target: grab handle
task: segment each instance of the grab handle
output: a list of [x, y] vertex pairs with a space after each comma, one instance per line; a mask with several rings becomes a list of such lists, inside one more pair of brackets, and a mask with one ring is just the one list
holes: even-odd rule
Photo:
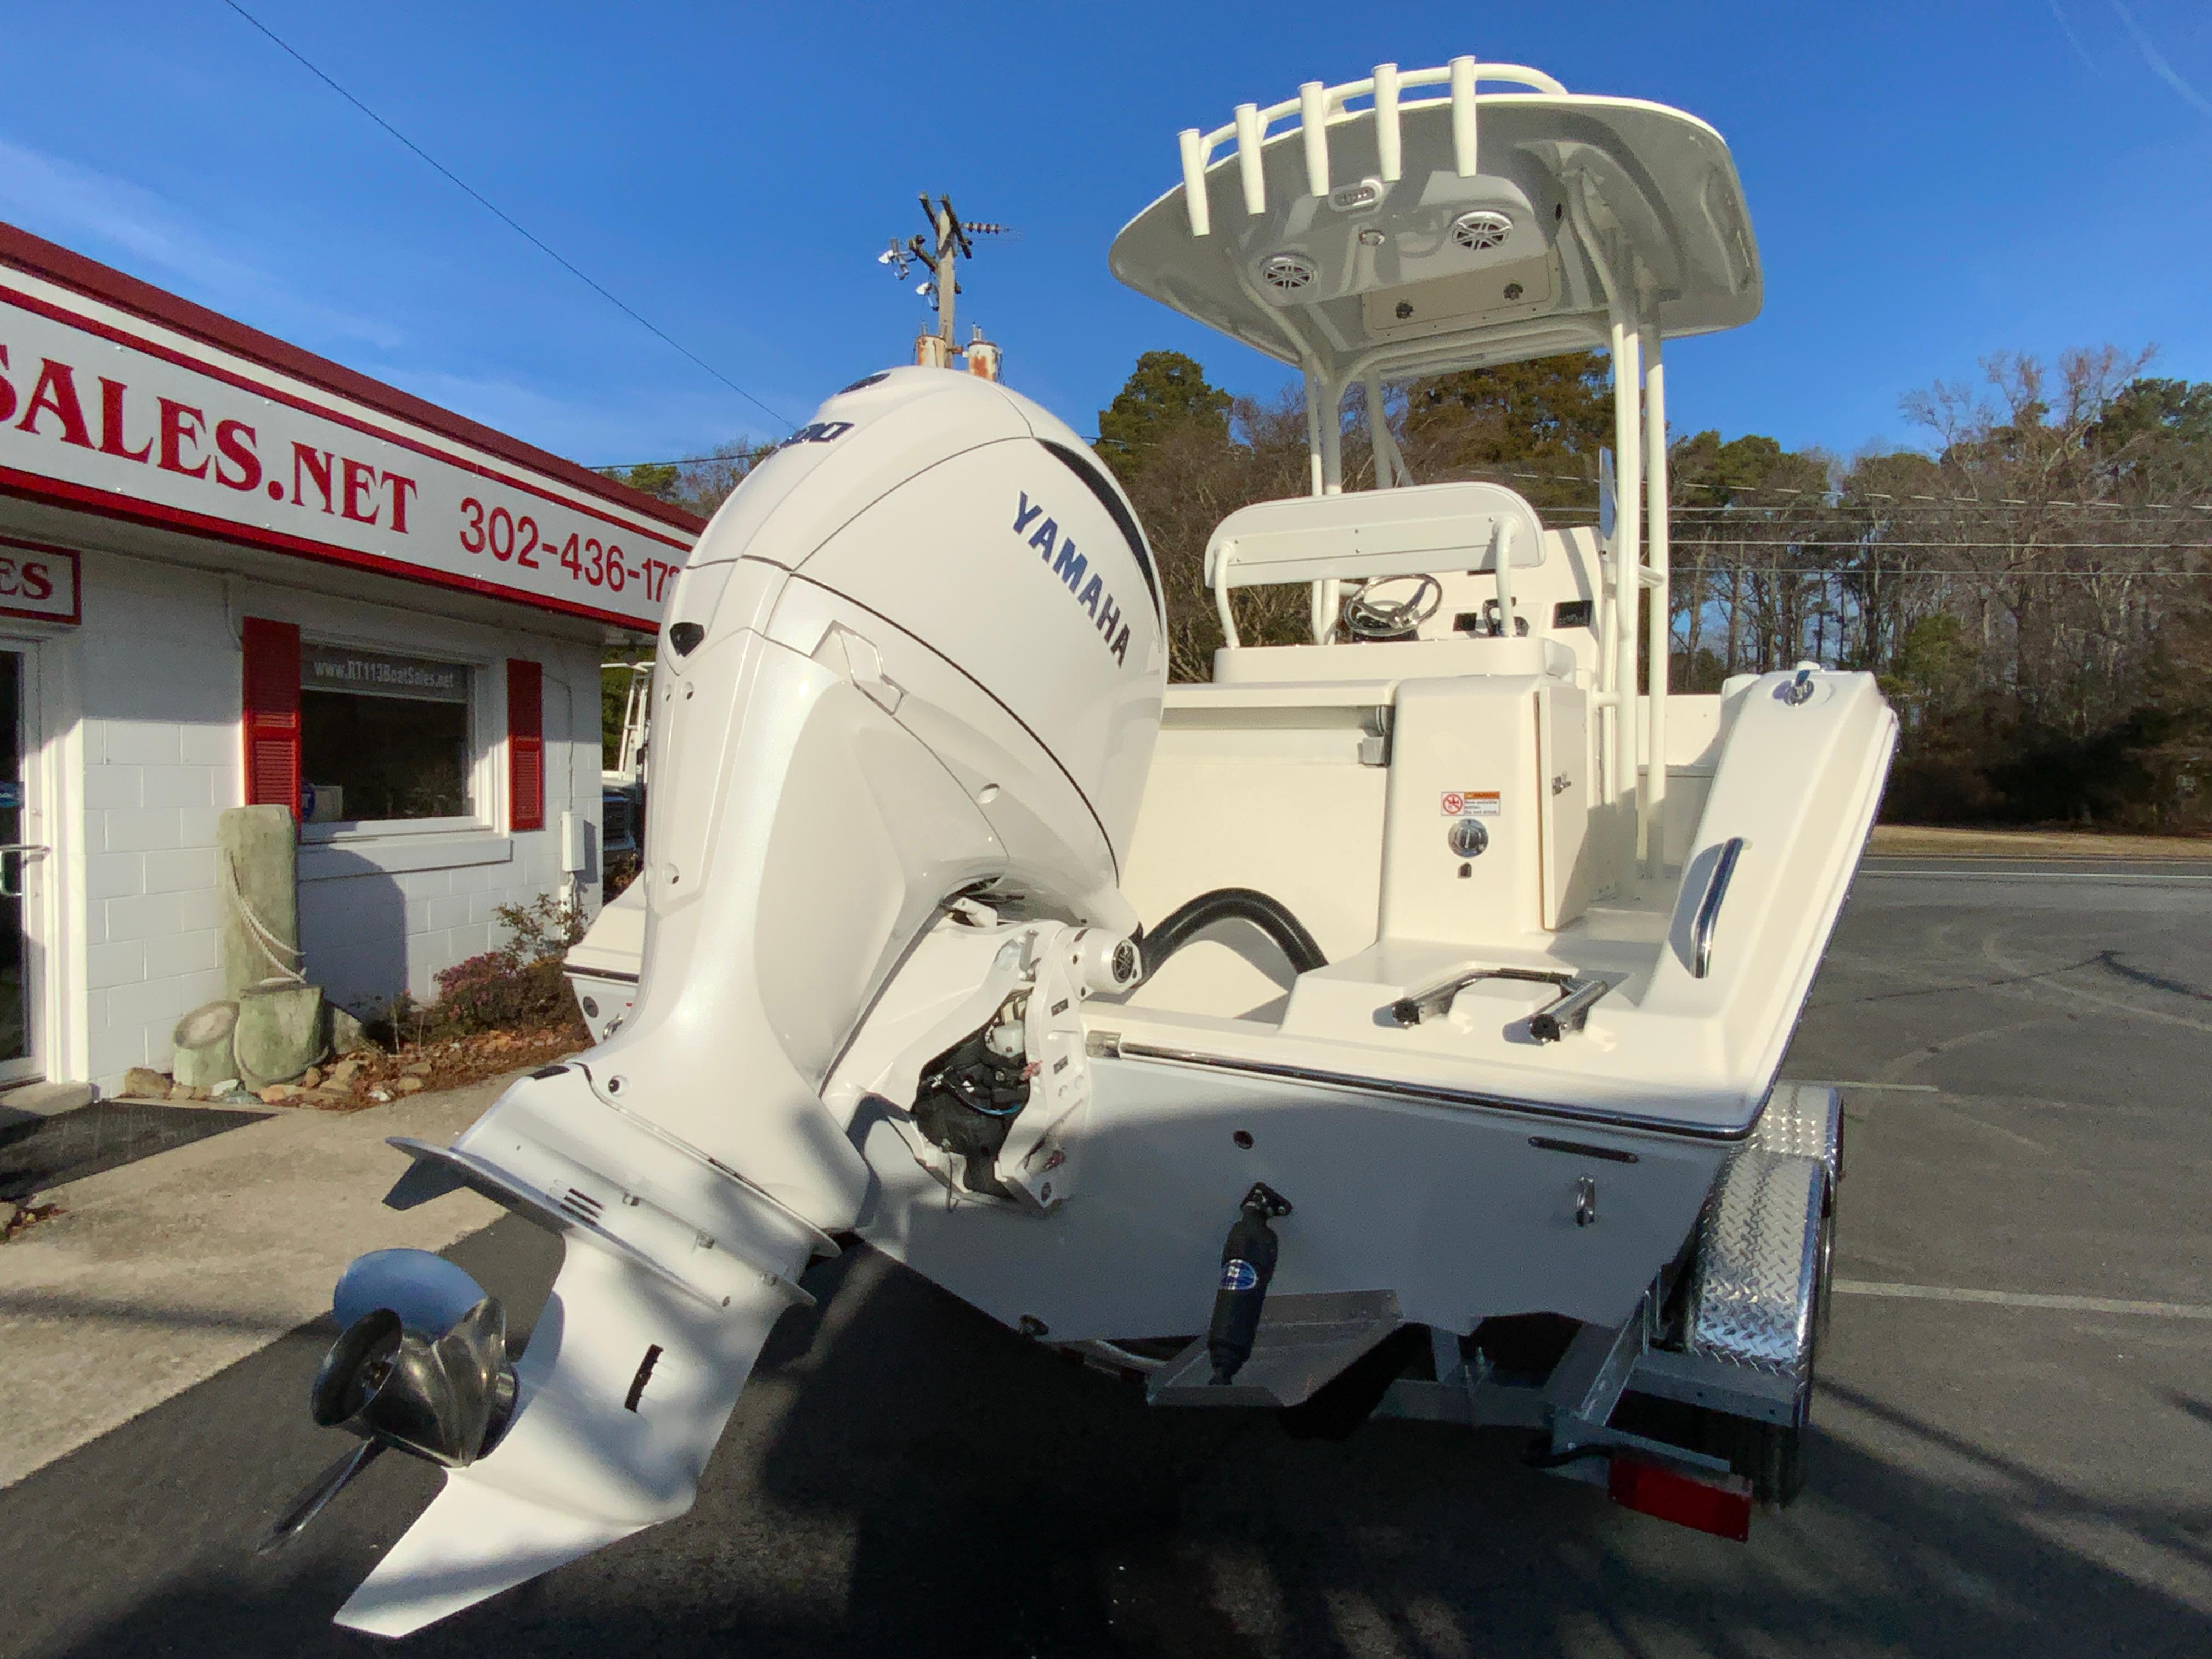
[[25, 860], [36, 858], [42, 859], [50, 855], [52, 849], [47, 845], [16, 842], [0, 844], [0, 898], [18, 899], [26, 896], [23, 883]]
[[1709, 975], [1713, 934], [1729, 885], [1745, 842], [1742, 837], [1730, 837], [1721, 847], [1694, 918], [1692, 936], [1692, 948], [1691, 970], [1694, 977], [1704, 978]]

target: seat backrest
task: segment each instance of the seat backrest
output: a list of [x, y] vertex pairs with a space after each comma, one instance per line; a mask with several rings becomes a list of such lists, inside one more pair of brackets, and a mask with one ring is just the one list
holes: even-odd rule
[[1323, 646], [1249, 646], [1216, 650], [1212, 665], [1212, 685], [1323, 685], [1340, 682], [1386, 688], [1405, 680], [1484, 675], [1538, 675], [1571, 679], [1577, 662], [1571, 647], [1553, 637], [1475, 638], [1462, 636], [1387, 642], [1375, 641]]
[[1535, 568], [1545, 557], [1541, 523], [1533, 507], [1514, 490], [1486, 482], [1460, 482], [1255, 503], [1227, 516], [1210, 538], [1205, 558], [1205, 583], [1218, 593], [1238, 586], [1494, 569], [1494, 550], [1502, 535], [1510, 543], [1510, 568]]

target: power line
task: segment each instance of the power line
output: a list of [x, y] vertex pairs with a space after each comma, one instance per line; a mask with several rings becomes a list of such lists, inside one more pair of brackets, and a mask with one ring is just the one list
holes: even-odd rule
[[[619, 463], [593, 463], [592, 470], [609, 471], [647, 467], [751, 464], [776, 447], [764, 445], [736, 450], [733, 453]], [[2198, 503], [2159, 503], [2047, 502], [2044, 507], [2094, 507], [2106, 514], [2122, 513], [2123, 518], [2102, 517], [2100, 524], [2119, 525], [2165, 513], [2206, 510]], [[1700, 520], [1699, 528], [1709, 527], [1712, 520], [1739, 517], [1748, 528], [1760, 527], [1759, 508], [1676, 503], [1670, 507], [1669, 516], [1674, 521]], [[1510, 471], [1489, 468], [1490, 476], [1594, 483], [1587, 476]], [[1947, 518], [1958, 516], [1945, 507], [1932, 505], [1892, 510], [1917, 516]], [[1593, 513], [1594, 507], [1570, 506], [1544, 509], [1547, 517]], [[1960, 501], [1985, 506], [2021, 504], [1984, 498], [1913, 498], [1929, 501]], [[1843, 500], [1822, 504], [1826, 512], [1844, 512], [1863, 497], [1854, 493]], [[1980, 545], [1973, 543], [1902, 544], [1888, 541], [1887, 545]], [[2105, 546], [2169, 546], [2164, 544], [2097, 544]], [[1770, 543], [1737, 543], [1742, 545], [1774, 545]]]
[[[2212, 502], [2137, 502], [2057, 501], [2033, 502], [2020, 498], [1927, 495], [1897, 496], [1881, 492], [1845, 489], [1802, 489], [1777, 486], [1729, 486], [1741, 492], [1810, 497], [1819, 511], [1844, 514], [1869, 501], [1891, 502], [1886, 516], [1911, 515], [1925, 518], [1955, 518], [1954, 507], [2033, 507], [2085, 511], [2100, 514], [2101, 523], [2114, 524], [2168, 514], [2212, 512]], [[617, 464], [598, 464], [595, 470], [624, 470], [642, 466], [687, 466], [754, 461], [775, 447], [764, 444], [733, 453]], [[1713, 505], [1679, 502], [1669, 505], [1669, 518], [1676, 521], [1739, 517], [1755, 523], [1754, 514], [1779, 510], [1751, 505]], [[1468, 470], [1486, 477], [1568, 483], [1595, 488], [1597, 482], [1592, 476], [1475, 466]], [[1592, 513], [1595, 507], [1575, 505], [1542, 509], [1547, 515]], [[1127, 441], [1094, 438], [1087, 441], [1127, 450]], [[1968, 545], [1972, 544], [1923, 544], [1927, 545]]]
[[[2104, 521], [2111, 521], [2111, 515], [2148, 516], [2212, 511], [2212, 505], [2199, 503], [2066, 501], [2033, 502], [2016, 498], [1932, 497], [1897, 498], [1854, 491], [1838, 491], [1826, 498], [1817, 498], [1810, 504], [1814, 511], [1833, 512], [1863, 510], [1862, 504], [1871, 501], [1908, 501], [1926, 505], [1892, 506], [1883, 509], [1883, 515], [1963, 516], [1955, 508], [2062, 508], [2094, 512]], [[1721, 506], [1678, 502], [1670, 508], [1674, 514], [1744, 514], [1802, 510], [1797, 505], [1777, 507], [1752, 504]]]
[[1929, 569], [1909, 567], [1871, 570], [1857, 569], [1838, 571], [1790, 571], [1785, 574], [1811, 576], [1843, 580], [1869, 577], [1885, 580], [1893, 577], [1976, 578], [2009, 580], [2025, 576], [2091, 580], [2119, 578], [2203, 578], [2212, 572], [2166, 569], [2127, 570], [2091, 572], [2044, 568], [1968, 569]]
[[1871, 541], [1812, 534], [1790, 539], [1751, 539], [1727, 537], [1708, 543], [1692, 543], [1695, 546], [1868, 550], [1875, 552], [1906, 550], [2038, 550], [2048, 553], [2093, 553], [2152, 550], [2174, 552], [2212, 550], [2212, 544], [2196, 542], [2101, 542], [2026, 543], [2019, 541], [1951, 541], [1903, 540], [1886, 538]]
[[[1817, 507], [1837, 511], [1865, 501], [1918, 504], [1905, 510], [1927, 512], [1947, 506], [2064, 507], [2100, 512], [2212, 512], [2212, 503], [2195, 502], [2033, 501], [2022, 498], [1924, 495], [1897, 495], [1881, 492], [1828, 487], [1808, 489], [1777, 486], [1722, 485], [1736, 493], [1809, 497]], [[1595, 489], [1598, 481], [1588, 473], [1566, 474], [1486, 467], [1476, 464], [1465, 470], [1488, 477], [1577, 483]], [[1720, 505], [1676, 504], [1669, 508], [1673, 515], [1692, 513], [1720, 514], [1762, 510], [1755, 507]], [[1684, 487], [1693, 489], [1714, 487], [1683, 479]]]
[[796, 425], [657, 326], [540, 239], [360, 100], [234, 0], [225, 0], [225, 3], [252, 26], [429, 166], [532, 244], [648, 331], [725, 386], [789, 429]]
[[[1668, 510], [1674, 522], [1693, 521], [1699, 529], [1724, 529], [1731, 524], [1741, 525], [1747, 532], [1805, 526], [1808, 533], [1823, 533], [1816, 526], [1846, 526], [1849, 534], [1877, 534], [1890, 527], [1905, 531], [1956, 522], [1977, 526], [1977, 515], [1935, 507], [1905, 509], [1873, 518], [1863, 517], [1846, 501], [1820, 509], [1709, 507], [1676, 502]], [[2142, 510], [2071, 520], [2051, 528], [2069, 533], [2092, 534], [2105, 530], [2148, 532], [2167, 528], [2198, 532], [2203, 527], [2180, 520], [2166, 514]], [[1563, 515], [1589, 515], [1599, 510], [1595, 503], [1579, 502], [1536, 507], [1547, 523]], [[2196, 510], [2177, 507], [2176, 512]]]
[[[2103, 513], [2212, 513], [2212, 502], [2033, 501], [2023, 498], [1925, 495], [1906, 495], [1828, 486], [1808, 488], [1753, 485], [1715, 486], [1682, 478], [1681, 486], [1692, 490], [1719, 487], [1739, 495], [1770, 495], [1811, 498], [1815, 505], [1829, 510], [1843, 510], [1863, 502], [1915, 503], [1902, 510], [1930, 513], [1946, 506], [2060, 507]], [[1446, 471], [1462, 471], [1480, 479], [1504, 478], [1573, 483], [1595, 489], [1599, 480], [1590, 472], [1567, 473], [1510, 469], [1474, 463]], [[1677, 504], [1670, 507], [1670, 515], [1752, 512], [1762, 509], [1751, 506]], [[1157, 441], [1130, 441], [1092, 435], [1086, 441], [1126, 451], [1137, 447], [1158, 447]]]
[[[2039, 546], [2023, 546], [2014, 542], [1696, 542], [1699, 549], [1796, 549], [1800, 553], [1848, 553], [1877, 559], [1891, 553], [2027, 553], [2030, 556], [2080, 556], [2083, 553], [2212, 553], [2212, 542], [2045, 542]], [[2143, 572], [2118, 565], [2109, 571], [2069, 571], [2054, 568], [2050, 575], [2143, 575]], [[1991, 566], [1984, 571], [1971, 571], [1971, 575], [2015, 575], [2022, 571], [2011, 566]], [[2212, 565], [2201, 571], [2174, 571], [2174, 575], [2212, 576]]]
[[[1670, 508], [1671, 516], [1722, 520], [1735, 518], [1751, 524], [1806, 508], [1725, 507], [1676, 502]], [[2094, 526], [2172, 522], [2168, 513], [2202, 510], [2185, 504], [2177, 504], [2162, 512], [2153, 507], [2118, 509], [2077, 522]], [[1966, 519], [1973, 516], [1946, 507], [1917, 507], [1889, 510], [1871, 522], [1878, 524], [1911, 520]], [[1855, 503], [1846, 501], [1812, 509], [1814, 514], [1834, 515], [1856, 512]], [[1586, 508], [1554, 510], [1591, 510]]]
[[641, 467], [684, 466], [754, 462], [778, 447], [774, 445], [762, 445], [757, 447], [741, 449], [732, 454], [706, 456], [622, 463], [589, 464], [592, 471], [629, 471]]

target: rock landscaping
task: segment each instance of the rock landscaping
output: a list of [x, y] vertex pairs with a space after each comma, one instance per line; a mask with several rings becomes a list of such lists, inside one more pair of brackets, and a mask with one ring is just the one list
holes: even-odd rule
[[526, 905], [503, 905], [495, 911], [506, 943], [436, 974], [437, 1000], [424, 1005], [403, 994], [368, 1024], [324, 1001], [320, 990], [301, 981], [268, 980], [185, 1015], [174, 1033], [174, 1073], [134, 1066], [125, 1074], [123, 1096], [141, 1100], [353, 1110], [422, 1091], [459, 1087], [573, 1054], [592, 1042], [562, 971], [562, 955], [580, 934], [580, 919], [549, 895]]
[[148, 1068], [134, 1068], [127, 1074], [123, 1092], [131, 1097], [161, 1101], [264, 1104], [339, 1111], [356, 1110], [425, 1090], [447, 1090], [486, 1080], [508, 1072], [549, 1063], [586, 1047], [589, 1040], [578, 1025], [568, 1024], [544, 1029], [488, 1032], [403, 1044], [393, 1053], [372, 1046], [308, 1069], [295, 1079], [248, 1094], [234, 1081], [226, 1091], [175, 1083], [170, 1076]]

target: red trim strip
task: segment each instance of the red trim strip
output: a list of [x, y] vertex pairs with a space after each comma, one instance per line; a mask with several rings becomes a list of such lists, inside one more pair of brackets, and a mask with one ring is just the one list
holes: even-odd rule
[[532, 593], [522, 592], [476, 579], [385, 559], [381, 556], [196, 514], [0, 466], [0, 493], [88, 510], [106, 517], [183, 532], [209, 539], [240, 544], [513, 602], [520, 600], [538, 609], [580, 617], [636, 632], [657, 635], [659, 623]]
[[326, 389], [567, 483], [573, 487], [696, 536], [705, 521], [579, 465], [222, 315], [9, 224], [0, 222], [0, 261]]
[[218, 365], [208, 363], [9, 287], [0, 286], [0, 300], [77, 330], [100, 337], [202, 375], [450, 465], [617, 526], [627, 535], [639, 536], [688, 551], [690, 543], [607, 518], [595, 507], [565, 498], [530, 482], [497, 471], [465, 456], [451, 454], [404, 434], [382, 429], [338, 410], [325, 408], [276, 388], [261, 384]]

